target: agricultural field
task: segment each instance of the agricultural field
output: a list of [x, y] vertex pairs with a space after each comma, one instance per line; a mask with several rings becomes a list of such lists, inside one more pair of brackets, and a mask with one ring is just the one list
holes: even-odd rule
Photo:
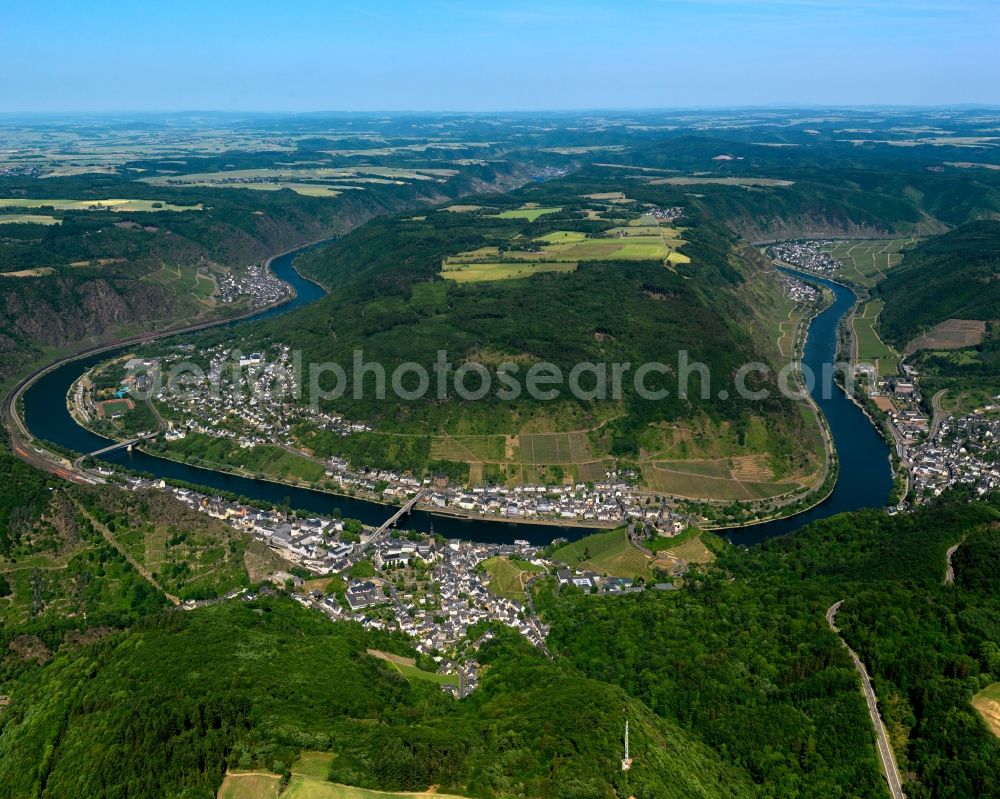
[[[323, 184], [291, 182], [282, 181], [273, 183], [245, 183], [237, 184], [226, 187], [265, 191], [277, 191], [287, 189], [304, 196], [333, 198], [342, 194], [343, 190], [360, 188], [355, 186], [339, 186], [335, 187]], [[200, 183], [191, 185], [206, 187], [219, 187], [215, 184]]]
[[180, 440], [166, 444], [167, 452], [186, 462], [199, 464], [209, 467], [225, 467], [279, 481], [315, 483], [321, 480], [326, 472], [323, 464], [275, 445], [267, 445], [244, 448], [226, 438], [214, 438], [197, 433], [193, 433]]
[[674, 545], [659, 550], [662, 554], [690, 563], [702, 564], [710, 563], [716, 559], [716, 555], [703, 543], [700, 533], [699, 535], [696, 530], [694, 535], [686, 536], [682, 535], [677, 537], [683, 539]]
[[532, 203], [527, 203], [520, 208], [504, 211], [499, 214], [499, 218], [506, 219], [523, 219], [529, 221], [534, 221], [541, 216], [562, 211], [561, 207], [540, 207]]
[[577, 431], [561, 433], [536, 433], [522, 434], [517, 437], [517, 460], [522, 463], [531, 464], [557, 464], [564, 465], [594, 461], [595, 456], [591, 449], [590, 441], [587, 432]]
[[607, 575], [628, 578], [642, 577], [647, 579], [653, 576], [650, 558], [627, 540], [625, 528], [618, 528], [613, 530], [594, 534], [570, 543], [555, 550], [551, 556], [553, 560], [564, 562], [574, 567]]
[[497, 596], [515, 600], [523, 601], [525, 597], [525, 583], [535, 575], [540, 573], [544, 570], [536, 565], [520, 559], [497, 556], [486, 560], [481, 564], [489, 576], [488, 591]]
[[906, 238], [889, 240], [852, 240], [837, 242], [829, 250], [830, 254], [844, 265], [840, 275], [848, 280], [869, 287], [875, 285], [890, 270], [901, 263], [903, 256], [903, 249], [916, 243], [916, 239]]
[[1, 198], [0, 208], [50, 208], [63, 211], [104, 211], [127, 212], [178, 212], [203, 210], [203, 205], [182, 206], [154, 200], [128, 199], [79, 200], [65, 199], [19, 199]]
[[643, 466], [643, 475], [649, 488], [657, 492], [690, 499], [710, 499], [730, 501], [750, 501], [779, 496], [792, 492], [800, 487], [799, 483], [787, 482], [777, 482], [765, 479], [742, 479], [736, 476], [736, 472], [724, 461], [712, 463], [693, 461], [657, 461]]
[[874, 364], [880, 377], [885, 377], [897, 374], [899, 367], [899, 355], [882, 341], [875, 329], [880, 314], [885, 304], [882, 300], [871, 300], [860, 309], [860, 313], [856, 313], [853, 318], [853, 322], [857, 346], [857, 360], [861, 363], [870, 363]]
[[37, 267], [5, 272], [0, 272], [0, 276], [11, 278], [26, 278], [41, 277], [55, 274], [57, 270], [55, 268], [46, 266], [47, 267]]
[[38, 214], [6, 214], [0, 216], [0, 224], [26, 224], [51, 225], [61, 224], [63, 221], [50, 215]]
[[698, 185], [714, 185], [752, 187], [786, 187], [794, 185], [794, 181], [788, 180], [764, 178], [732, 177], [676, 176], [678, 177], [653, 178], [648, 181], [652, 185], [677, 185], [681, 186]]
[[613, 228], [601, 237], [590, 237], [578, 231], [553, 231], [535, 239], [530, 249], [510, 249], [502, 251], [496, 246], [481, 247], [448, 256], [442, 263], [441, 277], [459, 282], [472, 282], [526, 277], [542, 271], [574, 271], [580, 261], [625, 260], [658, 260], [672, 265], [690, 263], [690, 258], [677, 250], [685, 243], [681, 229], [647, 224], [630, 224], [622, 227]]
[[970, 320], [950, 319], [936, 325], [921, 336], [915, 339], [908, 344], [905, 351], [907, 355], [923, 349], [932, 350], [947, 350], [962, 349], [976, 346], [982, 343], [986, 333], [986, 324], [982, 321]]
[[408, 182], [442, 181], [459, 174], [459, 170], [443, 168], [398, 168], [371, 166], [347, 167], [300, 167], [286, 168], [257, 168], [181, 174], [166, 174], [142, 178], [143, 182], [156, 186], [190, 186], [229, 189], [274, 190], [289, 189], [297, 193], [309, 196], [335, 197], [344, 189], [363, 190], [363, 184], [403, 185]]
[[216, 288], [214, 280], [195, 265], [173, 266], [164, 265], [160, 269], [142, 277], [146, 281], [168, 287], [181, 298], [190, 295], [196, 298], [201, 305], [209, 305]]
[[576, 270], [578, 263], [558, 262], [484, 262], [484, 263], [449, 265], [444, 268], [441, 274], [446, 279], [461, 283], [490, 281], [525, 278], [535, 274], [546, 272], [571, 272]]

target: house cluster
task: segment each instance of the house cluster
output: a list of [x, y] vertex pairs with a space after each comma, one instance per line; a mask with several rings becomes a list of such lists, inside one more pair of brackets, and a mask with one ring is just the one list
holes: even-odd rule
[[[306, 421], [315, 428], [333, 431], [341, 435], [370, 429], [365, 425], [348, 421], [338, 415], [325, 412], [292, 400], [299, 389], [299, 376], [293, 364], [292, 351], [287, 345], [277, 344], [267, 352], [242, 353], [224, 345], [217, 345], [204, 353], [208, 358], [208, 368], [203, 376], [182, 372], [168, 385], [166, 379], [155, 398], [168, 408], [171, 416], [184, 418], [182, 422], [172, 425], [165, 437], [169, 440], [181, 439], [189, 432], [198, 432], [217, 437], [233, 438], [244, 448], [266, 444], [297, 445], [291, 430]], [[158, 367], [165, 376], [186, 359], [186, 353], [168, 354], [152, 365], [144, 361], [147, 367]]]
[[468, 634], [475, 625], [483, 623], [500, 623], [516, 630], [534, 645], [544, 650], [548, 627], [540, 621], [526, 602], [494, 595], [488, 588], [488, 577], [478, 565], [490, 557], [505, 555], [527, 559], [546, 570], [552, 565], [539, 557], [537, 548], [522, 540], [508, 545], [489, 545], [456, 540], [441, 542], [431, 538], [389, 538], [378, 542], [370, 556], [379, 576], [350, 580], [342, 596], [314, 594], [302, 598], [322, 610], [333, 619], [354, 621], [369, 629], [397, 630], [412, 638], [418, 651], [432, 658], [442, 673], [459, 675], [458, 685], [448, 689], [463, 697], [476, 688], [478, 666], [473, 657], [480, 644], [491, 636], [489, 632], [470, 643]]
[[808, 240], [783, 242], [769, 246], [768, 252], [772, 258], [800, 269], [826, 277], [832, 276], [841, 266], [840, 262], [831, 255], [829, 251], [835, 242], [828, 240]]
[[668, 223], [673, 223], [684, 215], [684, 208], [680, 206], [666, 208], [661, 208], [655, 207], [647, 211], [644, 215], [650, 216], [656, 220]]
[[812, 304], [818, 301], [821, 297], [821, 293], [818, 288], [789, 274], [781, 273], [779, 279], [789, 299], [798, 304]]
[[457, 509], [467, 514], [516, 519], [537, 519], [602, 522], [609, 523], [616, 522], [629, 513], [640, 514], [645, 513], [624, 475], [617, 472], [606, 472], [604, 480], [593, 483], [556, 486], [534, 485], [453, 488], [442, 484], [439, 477], [422, 501], [433, 508]]
[[[1000, 418], [987, 413], [1000, 410], [1000, 405], [991, 405], [981, 413], [951, 417], [943, 421], [933, 436], [911, 448], [907, 454], [906, 464], [910, 472], [914, 499], [918, 503], [929, 497], [936, 496], [954, 484], [970, 484], [980, 496], [1000, 488]], [[1000, 394], [994, 400], [1000, 402]]]
[[254, 308], [266, 307], [283, 299], [288, 295], [288, 284], [273, 275], [264, 265], [254, 265], [244, 270], [238, 271], [232, 270], [218, 275], [216, 281], [218, 290], [217, 299], [223, 303], [232, 303], [242, 297], [250, 297], [250, 305]]

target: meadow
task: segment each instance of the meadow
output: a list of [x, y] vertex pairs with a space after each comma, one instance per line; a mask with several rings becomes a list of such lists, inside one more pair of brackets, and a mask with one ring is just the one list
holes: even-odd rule
[[542, 573], [542, 568], [524, 560], [499, 556], [495, 556], [484, 561], [481, 565], [489, 576], [488, 591], [497, 596], [520, 601], [524, 601], [525, 595], [525, 584], [532, 576]]
[[453, 674], [445, 674], [427, 671], [418, 667], [414, 658], [407, 657], [374, 649], [368, 649], [367, 654], [388, 664], [390, 668], [396, 671], [409, 681], [414, 680], [431, 683], [437, 685], [458, 685], [458, 676]]

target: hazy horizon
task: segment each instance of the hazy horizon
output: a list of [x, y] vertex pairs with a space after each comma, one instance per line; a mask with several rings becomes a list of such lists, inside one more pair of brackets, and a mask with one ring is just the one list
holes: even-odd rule
[[609, 6], [596, 2], [507, 3], [472, 7], [450, 0], [432, 0], [418, 4], [387, 0], [331, 5], [310, 0], [283, 8], [258, 0], [201, 4], [183, 0], [168, 6], [128, 8], [102, 0], [86, 5], [65, 2], [13, 3], [0, 30], [0, 111], [15, 113], [190, 113], [194, 112], [279, 113], [392, 113], [685, 110], [743, 108], [1000, 106], [1000, 52], [995, 44], [1000, 5], [982, 0], [884, 0], [670, 0]]

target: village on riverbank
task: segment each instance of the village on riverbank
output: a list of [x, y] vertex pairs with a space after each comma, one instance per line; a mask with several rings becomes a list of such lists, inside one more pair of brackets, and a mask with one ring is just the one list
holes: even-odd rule
[[[944, 390], [931, 399], [922, 394], [919, 371], [899, 355], [867, 362], [858, 344], [859, 335], [872, 336], [876, 347], [889, 356], [895, 355], [878, 337], [867, 314], [867, 305], [879, 306], [880, 300], [859, 302], [847, 327], [853, 340], [850, 357], [854, 381], [849, 391], [858, 393], [858, 401], [880, 426], [891, 446], [904, 483], [896, 505], [889, 509], [892, 514], [906, 507], [906, 503], [918, 505], [955, 485], [970, 485], [978, 497], [1000, 488], [1000, 393], [971, 412], [949, 413], [939, 406]], [[832, 255], [840, 242], [827, 239], [782, 242], [769, 246], [768, 253], [777, 261], [826, 279], [850, 279], [842, 260]], [[886, 264], [893, 262], [887, 254]]]

